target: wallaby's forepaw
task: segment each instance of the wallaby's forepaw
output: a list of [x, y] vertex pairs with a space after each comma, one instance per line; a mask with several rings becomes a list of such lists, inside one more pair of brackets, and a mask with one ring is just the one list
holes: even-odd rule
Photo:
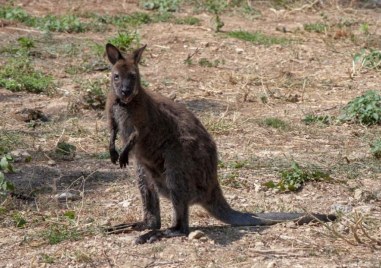
[[128, 151], [126, 152], [125, 150], [120, 154], [119, 159], [120, 168], [124, 168], [128, 165], [129, 161], [128, 156]]
[[117, 163], [119, 156], [118, 152], [114, 149], [111, 149], [109, 150], [111, 161], [114, 165], [115, 164]]
[[147, 233], [140, 236], [135, 240], [135, 244], [139, 244], [152, 243], [158, 241], [162, 238], [170, 238], [175, 237], [186, 236], [187, 234], [179, 230], [172, 228], [170, 228], [163, 231], [159, 230], [154, 230], [147, 232]]

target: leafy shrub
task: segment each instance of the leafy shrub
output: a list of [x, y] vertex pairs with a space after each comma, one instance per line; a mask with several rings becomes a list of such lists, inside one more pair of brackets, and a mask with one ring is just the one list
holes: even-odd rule
[[281, 177], [280, 181], [276, 183], [273, 181], [267, 181], [264, 185], [270, 188], [278, 189], [282, 191], [296, 191], [300, 189], [306, 182], [311, 181], [315, 181], [332, 180], [328, 173], [322, 171], [318, 169], [309, 170], [305, 168], [300, 167], [300, 165], [295, 162], [293, 162], [290, 169], [282, 171], [280, 175]]
[[262, 121], [260, 122], [260, 126], [261, 125], [278, 129], [280, 129], [284, 130], [288, 128], [289, 127], [287, 123], [284, 121], [278, 118], [274, 118], [270, 117], [272, 118], [266, 118]]
[[157, 9], [161, 12], [173, 12], [178, 11], [179, 8], [182, 1], [183, 0], [152, 0], [148, 1], [144, 1], [143, 0], [142, 5], [145, 9], [154, 10], [152, 9]]
[[5, 195], [9, 192], [13, 192], [14, 190], [14, 185], [10, 182], [5, 179], [5, 177], [4, 173], [13, 172], [15, 172], [11, 163], [12, 161], [12, 157], [8, 156], [2, 156], [0, 162], [0, 195]]
[[340, 117], [339, 115], [339, 120], [344, 121], [351, 121], [362, 124], [367, 125], [379, 124], [381, 121], [381, 96], [379, 92], [373, 90], [369, 90], [362, 95], [349, 102], [342, 110]]
[[45, 74], [39, 71], [34, 70], [29, 59], [25, 57], [21, 57], [19, 58], [15, 58], [11, 60], [4, 66], [0, 68], [0, 86], [8, 90], [13, 91], [27, 91], [33, 93], [40, 93], [42, 92], [49, 93], [49, 91], [53, 86], [53, 81], [52, 77]]

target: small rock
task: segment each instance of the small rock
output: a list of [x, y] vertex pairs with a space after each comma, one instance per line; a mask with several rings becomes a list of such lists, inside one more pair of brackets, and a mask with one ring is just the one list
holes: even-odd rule
[[120, 205], [125, 208], [129, 207], [131, 204], [131, 200], [125, 200], [123, 201], [118, 203], [118, 205]]
[[356, 189], [354, 192], [354, 198], [357, 200], [361, 200], [363, 195], [363, 191], [360, 189]]
[[9, 153], [15, 162], [30, 162], [31, 160], [31, 156], [26, 150], [18, 149], [13, 151], [12, 151]]
[[296, 228], [296, 226], [295, 222], [291, 221], [289, 221], [285, 223], [285, 226], [288, 228]]
[[236, 53], [241, 54], [244, 52], [244, 49], [240, 48], [237, 48], [235, 49]]
[[188, 239], [192, 240], [199, 239], [205, 236], [205, 233], [199, 230], [197, 230], [192, 232], [188, 235]]
[[74, 201], [82, 198], [77, 194], [69, 192], [64, 192], [60, 194], [56, 194], [55, 197], [59, 202], [72, 201]]
[[268, 263], [266, 267], [269, 268], [277, 267], [276, 266], [276, 262], [274, 261], [272, 261]]
[[55, 161], [51, 159], [52, 160], [50, 160], [46, 163], [50, 166], [55, 166], [56, 164], [56, 162]]
[[255, 243], [255, 248], [263, 248], [265, 246], [263, 242], [259, 241], [258, 241], [256, 242]]
[[172, 99], [170, 100], [175, 100], [177, 96], [175, 91], [171, 92], [168, 96], [168, 98]]
[[261, 191], [262, 187], [262, 185], [258, 183], [259, 184], [255, 183], [254, 186], [254, 191], [257, 193]]

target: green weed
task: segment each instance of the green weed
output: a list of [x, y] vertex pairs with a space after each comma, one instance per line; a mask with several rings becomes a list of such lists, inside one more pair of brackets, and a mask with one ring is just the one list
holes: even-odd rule
[[380, 70], [381, 70], [381, 51], [372, 49], [368, 51], [364, 50], [363, 49], [360, 53], [356, 53], [353, 58], [354, 65], [355, 64], [359, 62], [360, 62], [361, 66], [369, 69]]
[[169, 12], [174, 12], [178, 11], [182, 2], [182, 0], [147, 0], [149, 1], [144, 0], [146, 1], [141, 1], [141, 6], [146, 9], [151, 10], [157, 9], [158, 11], [162, 13]]
[[266, 118], [260, 122], [260, 125], [267, 126], [265, 127], [270, 127], [278, 129], [285, 130], [289, 128], [289, 125], [284, 121], [278, 118]]
[[47, 254], [43, 253], [41, 255], [41, 261], [42, 263], [53, 264], [54, 262], [54, 257], [51, 256]]
[[9, 156], [5, 156], [7, 155], [3, 156], [2, 155], [0, 162], [0, 197], [1, 195], [3, 196], [10, 192], [13, 192], [14, 190], [14, 185], [10, 181], [6, 180], [4, 173], [14, 172], [13, 165], [12, 167], [11, 161], [12, 163], [12, 158]]
[[25, 226], [27, 223], [26, 219], [19, 213], [14, 213], [12, 217], [15, 225], [17, 228], [21, 228], [25, 227]]
[[301, 120], [307, 125], [316, 124], [316, 123], [320, 124], [327, 125], [331, 124], [334, 120], [334, 119], [332, 116], [328, 115], [320, 115], [308, 114]]
[[50, 93], [53, 87], [53, 79], [52, 77], [34, 69], [29, 59], [25, 57], [20, 57], [11, 59], [5, 66], [0, 67], [0, 86], [8, 90], [13, 91], [27, 91], [33, 93]]
[[381, 139], [378, 139], [374, 141], [370, 146], [371, 148], [371, 152], [374, 157], [378, 159], [381, 159]]
[[103, 109], [105, 108], [106, 98], [106, 93], [105, 89], [106, 89], [108, 84], [108, 80], [102, 79], [100, 80], [91, 80], [87, 82], [83, 85], [81, 86], [85, 91], [86, 92], [83, 98], [85, 108], [99, 109]]
[[60, 155], [67, 156], [71, 156], [75, 155], [76, 150], [76, 146], [73, 145], [63, 141], [60, 141], [57, 145], [55, 151], [55, 153]]
[[66, 226], [62, 225], [51, 225], [48, 230], [43, 232], [42, 234], [43, 236], [49, 243], [51, 245], [57, 244], [63, 241], [68, 240], [74, 241], [80, 239], [80, 233], [75, 229], [70, 229]]
[[215, 60], [212, 62], [205, 58], [201, 58], [198, 63], [199, 63], [200, 66], [205, 67], [219, 67], [217, 66], [221, 63], [220, 62], [219, 60]]
[[179, 24], [194, 25], [199, 25], [201, 24], [200, 19], [196, 18], [197, 17], [188, 16], [186, 17], [178, 18], [177, 17], [174, 21], [175, 24]]
[[312, 32], [320, 33], [325, 32], [328, 28], [328, 26], [326, 24], [322, 23], [308, 23], [303, 25], [305, 31]]
[[120, 50], [125, 51], [129, 50], [133, 45], [138, 46], [140, 42], [140, 38], [137, 32], [119, 32], [117, 36], [108, 40], [108, 43], [110, 43], [119, 48]]
[[123, 29], [128, 27], [131, 26], [138, 26], [142, 24], [147, 24], [151, 22], [152, 22], [152, 20], [149, 14], [141, 12], [135, 12], [128, 15], [118, 15], [114, 16], [104, 15], [93, 15], [94, 18], [96, 22], [104, 24], [110, 24], [114, 25], [119, 28]]
[[291, 169], [283, 170], [280, 175], [281, 177], [280, 181], [276, 183], [273, 181], [267, 181], [264, 185], [270, 188], [278, 189], [282, 191], [296, 191], [300, 189], [306, 182], [311, 181], [323, 181], [332, 180], [328, 173], [325, 172], [318, 169], [314, 169], [310, 170], [305, 168], [300, 167], [300, 165], [295, 162], [292, 162]]
[[265, 45], [284, 44], [288, 44], [291, 42], [288, 38], [278, 37], [268, 36], [260, 32], [251, 33], [246, 31], [240, 31], [242, 30], [238, 31], [232, 31], [227, 33], [229, 37], [240, 39], [242, 40], [251, 42], [258, 45]]
[[344, 122], [349, 121], [366, 125], [372, 125], [381, 123], [381, 96], [379, 91], [369, 90], [362, 95], [349, 102], [342, 110], [340, 115], [339, 120]]
[[21, 143], [21, 141], [20, 134], [18, 133], [13, 132], [9, 132], [2, 130], [0, 130], [0, 138], [1, 136], [0, 143], [0, 155], [4, 155], [6, 154], [17, 147], [19, 147]]

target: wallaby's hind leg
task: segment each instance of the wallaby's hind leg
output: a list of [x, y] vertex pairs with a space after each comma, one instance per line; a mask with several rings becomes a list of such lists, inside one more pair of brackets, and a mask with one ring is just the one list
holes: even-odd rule
[[179, 176], [183, 176], [180, 172], [174, 171], [170, 169], [166, 169], [166, 180], [170, 198], [173, 206], [172, 225], [171, 227], [165, 230], [154, 230], [147, 233], [138, 237], [136, 241], [137, 244], [150, 243], [154, 242], [162, 238], [166, 238], [182, 236], [187, 236], [189, 233], [189, 205], [187, 201], [186, 190], [181, 188], [185, 187], [181, 181], [184, 179]]
[[146, 176], [149, 176], [142, 166], [138, 164], [137, 166], [138, 180], [138, 184], [141, 195], [143, 206], [143, 220], [139, 222], [121, 224], [109, 227], [105, 229], [106, 233], [122, 233], [127, 232], [133, 230], [141, 231], [146, 229], [157, 230], [161, 228], [160, 207], [159, 202], [159, 198], [156, 190], [150, 179]]

